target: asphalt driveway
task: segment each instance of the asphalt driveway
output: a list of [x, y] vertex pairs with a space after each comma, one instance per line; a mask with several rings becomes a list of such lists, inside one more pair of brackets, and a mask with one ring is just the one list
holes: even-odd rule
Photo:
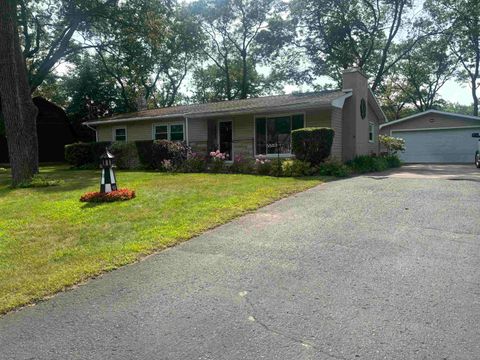
[[475, 174], [447, 177], [397, 176], [403, 169], [395, 173], [370, 175], [329, 183], [266, 207], [135, 265], [125, 267], [37, 305], [0, 318], [0, 359], [333, 359], [479, 359], [480, 350], [480, 183]]

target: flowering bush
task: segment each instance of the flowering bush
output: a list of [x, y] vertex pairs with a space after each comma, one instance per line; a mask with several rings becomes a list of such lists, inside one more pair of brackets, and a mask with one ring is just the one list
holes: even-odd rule
[[236, 155], [232, 164], [230, 167], [230, 172], [235, 173], [247, 174], [251, 174], [255, 172], [255, 163], [253, 159], [247, 159], [242, 155]]
[[170, 172], [174, 170], [174, 167], [171, 160], [167, 159], [163, 159], [165, 160], [161, 161], [161, 165], [160, 169], [164, 171]]
[[386, 148], [389, 155], [395, 155], [399, 152], [404, 152], [405, 150], [405, 140], [401, 138], [399, 138], [383, 135], [379, 135], [379, 140], [380, 144], [384, 146]]
[[228, 157], [226, 153], [223, 153], [219, 151], [221, 150], [218, 150], [210, 152], [211, 164], [210, 169], [211, 171], [216, 173], [220, 172], [224, 172], [226, 170], [225, 161]]
[[228, 157], [226, 153], [223, 153], [219, 151], [221, 150], [218, 150], [210, 152], [210, 157], [214, 160], [220, 160], [224, 161], [227, 160]]
[[135, 192], [136, 191], [127, 189], [118, 189], [120, 190], [113, 191], [109, 193], [93, 192], [88, 192], [81, 196], [80, 201], [83, 202], [95, 202], [99, 203], [104, 202], [125, 201], [136, 197]]
[[206, 170], [206, 160], [205, 156], [203, 156], [197, 153], [192, 153], [187, 156], [187, 158], [182, 165], [180, 169], [181, 172], [192, 173], [200, 173]]
[[270, 159], [269, 159], [264, 155], [258, 155], [255, 161], [255, 165], [256, 173], [260, 175], [270, 175], [272, 168], [272, 164]]

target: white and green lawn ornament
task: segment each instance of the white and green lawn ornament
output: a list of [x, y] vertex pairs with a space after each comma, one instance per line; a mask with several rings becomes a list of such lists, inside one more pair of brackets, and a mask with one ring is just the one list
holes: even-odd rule
[[109, 193], [117, 190], [116, 180], [114, 171], [113, 166], [113, 159], [116, 157], [109, 152], [106, 147], [105, 153], [100, 156], [102, 171], [100, 190], [101, 193]]

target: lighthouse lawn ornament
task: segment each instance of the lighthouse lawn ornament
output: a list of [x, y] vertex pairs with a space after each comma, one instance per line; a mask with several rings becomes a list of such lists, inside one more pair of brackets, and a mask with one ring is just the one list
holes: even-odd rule
[[102, 172], [100, 189], [100, 193], [109, 193], [117, 190], [116, 180], [114, 171], [113, 166], [113, 160], [115, 157], [108, 150], [106, 147], [104, 155], [103, 153], [100, 158], [101, 162]]

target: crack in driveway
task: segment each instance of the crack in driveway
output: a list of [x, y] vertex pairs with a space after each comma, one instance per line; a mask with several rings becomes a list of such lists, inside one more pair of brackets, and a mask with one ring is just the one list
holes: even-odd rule
[[314, 344], [310, 342], [308, 342], [296, 337], [273, 328], [266, 324], [264, 321], [260, 320], [255, 307], [248, 297], [246, 291], [239, 292], [239, 294], [250, 308], [253, 315], [248, 319], [257, 323], [268, 332], [272, 333], [287, 339], [293, 342], [301, 345], [307, 348], [311, 348], [324, 355], [328, 356], [333, 359], [343, 360], [347, 360], [347, 358], [334, 354], [328, 352], [320, 348]]

